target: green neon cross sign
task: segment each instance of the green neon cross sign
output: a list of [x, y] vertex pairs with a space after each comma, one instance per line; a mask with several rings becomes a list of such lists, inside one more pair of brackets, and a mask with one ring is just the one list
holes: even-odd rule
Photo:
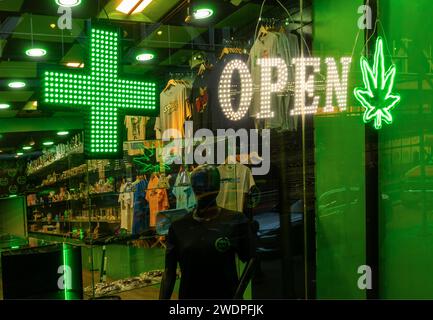
[[120, 46], [119, 42], [120, 36], [119, 31], [99, 28], [91, 28], [89, 66], [87, 73], [80, 70], [68, 71], [44, 70], [42, 74], [42, 105], [60, 108], [83, 110], [88, 115], [85, 127], [84, 152], [87, 158], [119, 158], [123, 155], [122, 144], [122, 115], [153, 115], [157, 109], [156, 83], [138, 81], [130, 79], [123, 79], [119, 77]]

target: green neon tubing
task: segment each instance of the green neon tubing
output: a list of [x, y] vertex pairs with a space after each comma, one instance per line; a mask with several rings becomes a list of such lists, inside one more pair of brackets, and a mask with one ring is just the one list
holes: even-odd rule
[[364, 123], [367, 123], [373, 120], [375, 129], [382, 129], [382, 121], [390, 125], [393, 121], [391, 111], [399, 102], [401, 98], [399, 94], [392, 93], [396, 72], [396, 67], [392, 64], [385, 73], [385, 65], [383, 47], [383, 41], [381, 37], [378, 37], [376, 42], [373, 67], [371, 68], [366, 58], [362, 57], [360, 62], [364, 85], [364, 88], [354, 88], [354, 94], [356, 98], [361, 104], [365, 108], [363, 116]]

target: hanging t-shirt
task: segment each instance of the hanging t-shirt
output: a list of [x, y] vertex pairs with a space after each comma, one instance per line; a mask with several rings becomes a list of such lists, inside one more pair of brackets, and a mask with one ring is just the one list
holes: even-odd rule
[[220, 191], [217, 197], [217, 204], [219, 207], [238, 212], [243, 212], [245, 196], [255, 184], [253, 176], [250, 169], [246, 166], [237, 162], [236, 164], [225, 164], [218, 166], [218, 168], [220, 175]]
[[[235, 121], [227, 118], [222, 109], [219, 98], [218, 92], [221, 75], [226, 65], [231, 61], [235, 59], [241, 60], [247, 62], [248, 56], [237, 54], [227, 54], [222, 59], [217, 61], [211, 70], [205, 72], [205, 74], [197, 77], [193, 85], [192, 94], [190, 98], [191, 103], [196, 105], [193, 112], [194, 130], [201, 128], [206, 128], [212, 130], [215, 134], [217, 129], [227, 129], [232, 128], [236, 130], [243, 128], [248, 129], [254, 127], [253, 121], [249, 116], [247, 112], [243, 118]], [[235, 71], [232, 75], [231, 88], [231, 101], [234, 111], [238, 111], [241, 89], [240, 77], [239, 72]], [[203, 105], [202, 101], [206, 101], [205, 95], [207, 95], [207, 103]]]
[[146, 140], [146, 125], [147, 121], [151, 118], [148, 117], [138, 116], [125, 116], [125, 124], [127, 131], [127, 137], [128, 141]]
[[[292, 58], [297, 57], [297, 52], [299, 48], [296, 36], [288, 38], [287, 34], [282, 32], [268, 32], [264, 35], [259, 35], [250, 51], [250, 56], [248, 61], [250, 68], [254, 86], [253, 95], [253, 100], [250, 113], [254, 118], [260, 112], [261, 102], [261, 69], [257, 62], [259, 58], [274, 58], [279, 57], [286, 63], [288, 70], [288, 81], [294, 81], [294, 69], [292, 65]], [[271, 109], [274, 114], [272, 118], [265, 119], [265, 128], [285, 130], [295, 130], [297, 121], [295, 117], [290, 116], [291, 99], [287, 89], [282, 92], [271, 94]], [[274, 70], [272, 82], [276, 81], [277, 74]]]
[[208, 88], [210, 72], [204, 72], [204, 74], [197, 76], [193, 83], [190, 98], [192, 114], [193, 128], [194, 132], [201, 128], [212, 128], [211, 116], [211, 112], [209, 112], [209, 108], [212, 108], [211, 104], [209, 100]]
[[119, 192], [120, 192], [118, 200], [120, 204], [121, 218], [121, 228], [126, 230], [130, 232], [132, 231], [133, 207], [134, 201], [134, 195], [132, 191], [132, 184], [129, 182], [121, 185]]
[[189, 102], [190, 89], [184, 85], [179, 83], [180, 84], [172, 85], [167, 89], [161, 92], [160, 97], [160, 116], [156, 119], [155, 128], [158, 132], [157, 137], [162, 137], [163, 132], [168, 129], [175, 129], [179, 131], [184, 138], [184, 122], [191, 117], [191, 110]]
[[145, 214], [148, 212], [148, 206], [146, 200], [145, 202], [145, 197], [148, 184], [148, 180], [141, 180], [133, 184], [134, 190], [134, 210], [132, 228], [132, 234], [138, 234], [143, 231], [148, 227], [149, 221], [148, 215]]
[[175, 183], [173, 189], [173, 194], [176, 198], [176, 209], [186, 209], [190, 212], [196, 205], [196, 200], [195, 195], [192, 189], [190, 180], [188, 172], [182, 171], [177, 175]]
[[168, 196], [166, 188], [158, 188], [159, 180], [158, 175], [153, 175], [150, 180], [147, 188], [146, 195], [146, 199], [149, 203], [149, 224], [152, 228], [156, 226], [156, 216], [160, 211], [165, 210], [169, 208]]

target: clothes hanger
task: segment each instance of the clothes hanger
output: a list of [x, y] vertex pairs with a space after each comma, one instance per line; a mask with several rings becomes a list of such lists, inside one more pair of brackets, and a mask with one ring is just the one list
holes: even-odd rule
[[163, 93], [164, 92], [170, 88], [172, 86], [176, 86], [177, 82], [176, 84], [176, 80], [172, 79], [170, 79], [167, 84], [165, 88], [163, 89]]

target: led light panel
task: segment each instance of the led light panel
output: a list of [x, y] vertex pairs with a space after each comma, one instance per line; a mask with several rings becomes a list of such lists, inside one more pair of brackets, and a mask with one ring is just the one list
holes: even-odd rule
[[122, 154], [122, 129], [120, 123], [121, 118], [126, 114], [137, 115], [153, 115], [158, 107], [156, 82], [137, 81], [132, 79], [123, 79], [119, 77], [120, 46], [119, 41], [120, 36], [118, 31], [93, 27], [91, 31], [91, 42], [89, 56], [89, 66], [83, 70], [62, 71], [49, 69], [42, 72], [42, 101], [44, 105], [85, 111], [88, 116], [85, 128], [84, 152], [87, 159], [98, 158], [120, 158]]

